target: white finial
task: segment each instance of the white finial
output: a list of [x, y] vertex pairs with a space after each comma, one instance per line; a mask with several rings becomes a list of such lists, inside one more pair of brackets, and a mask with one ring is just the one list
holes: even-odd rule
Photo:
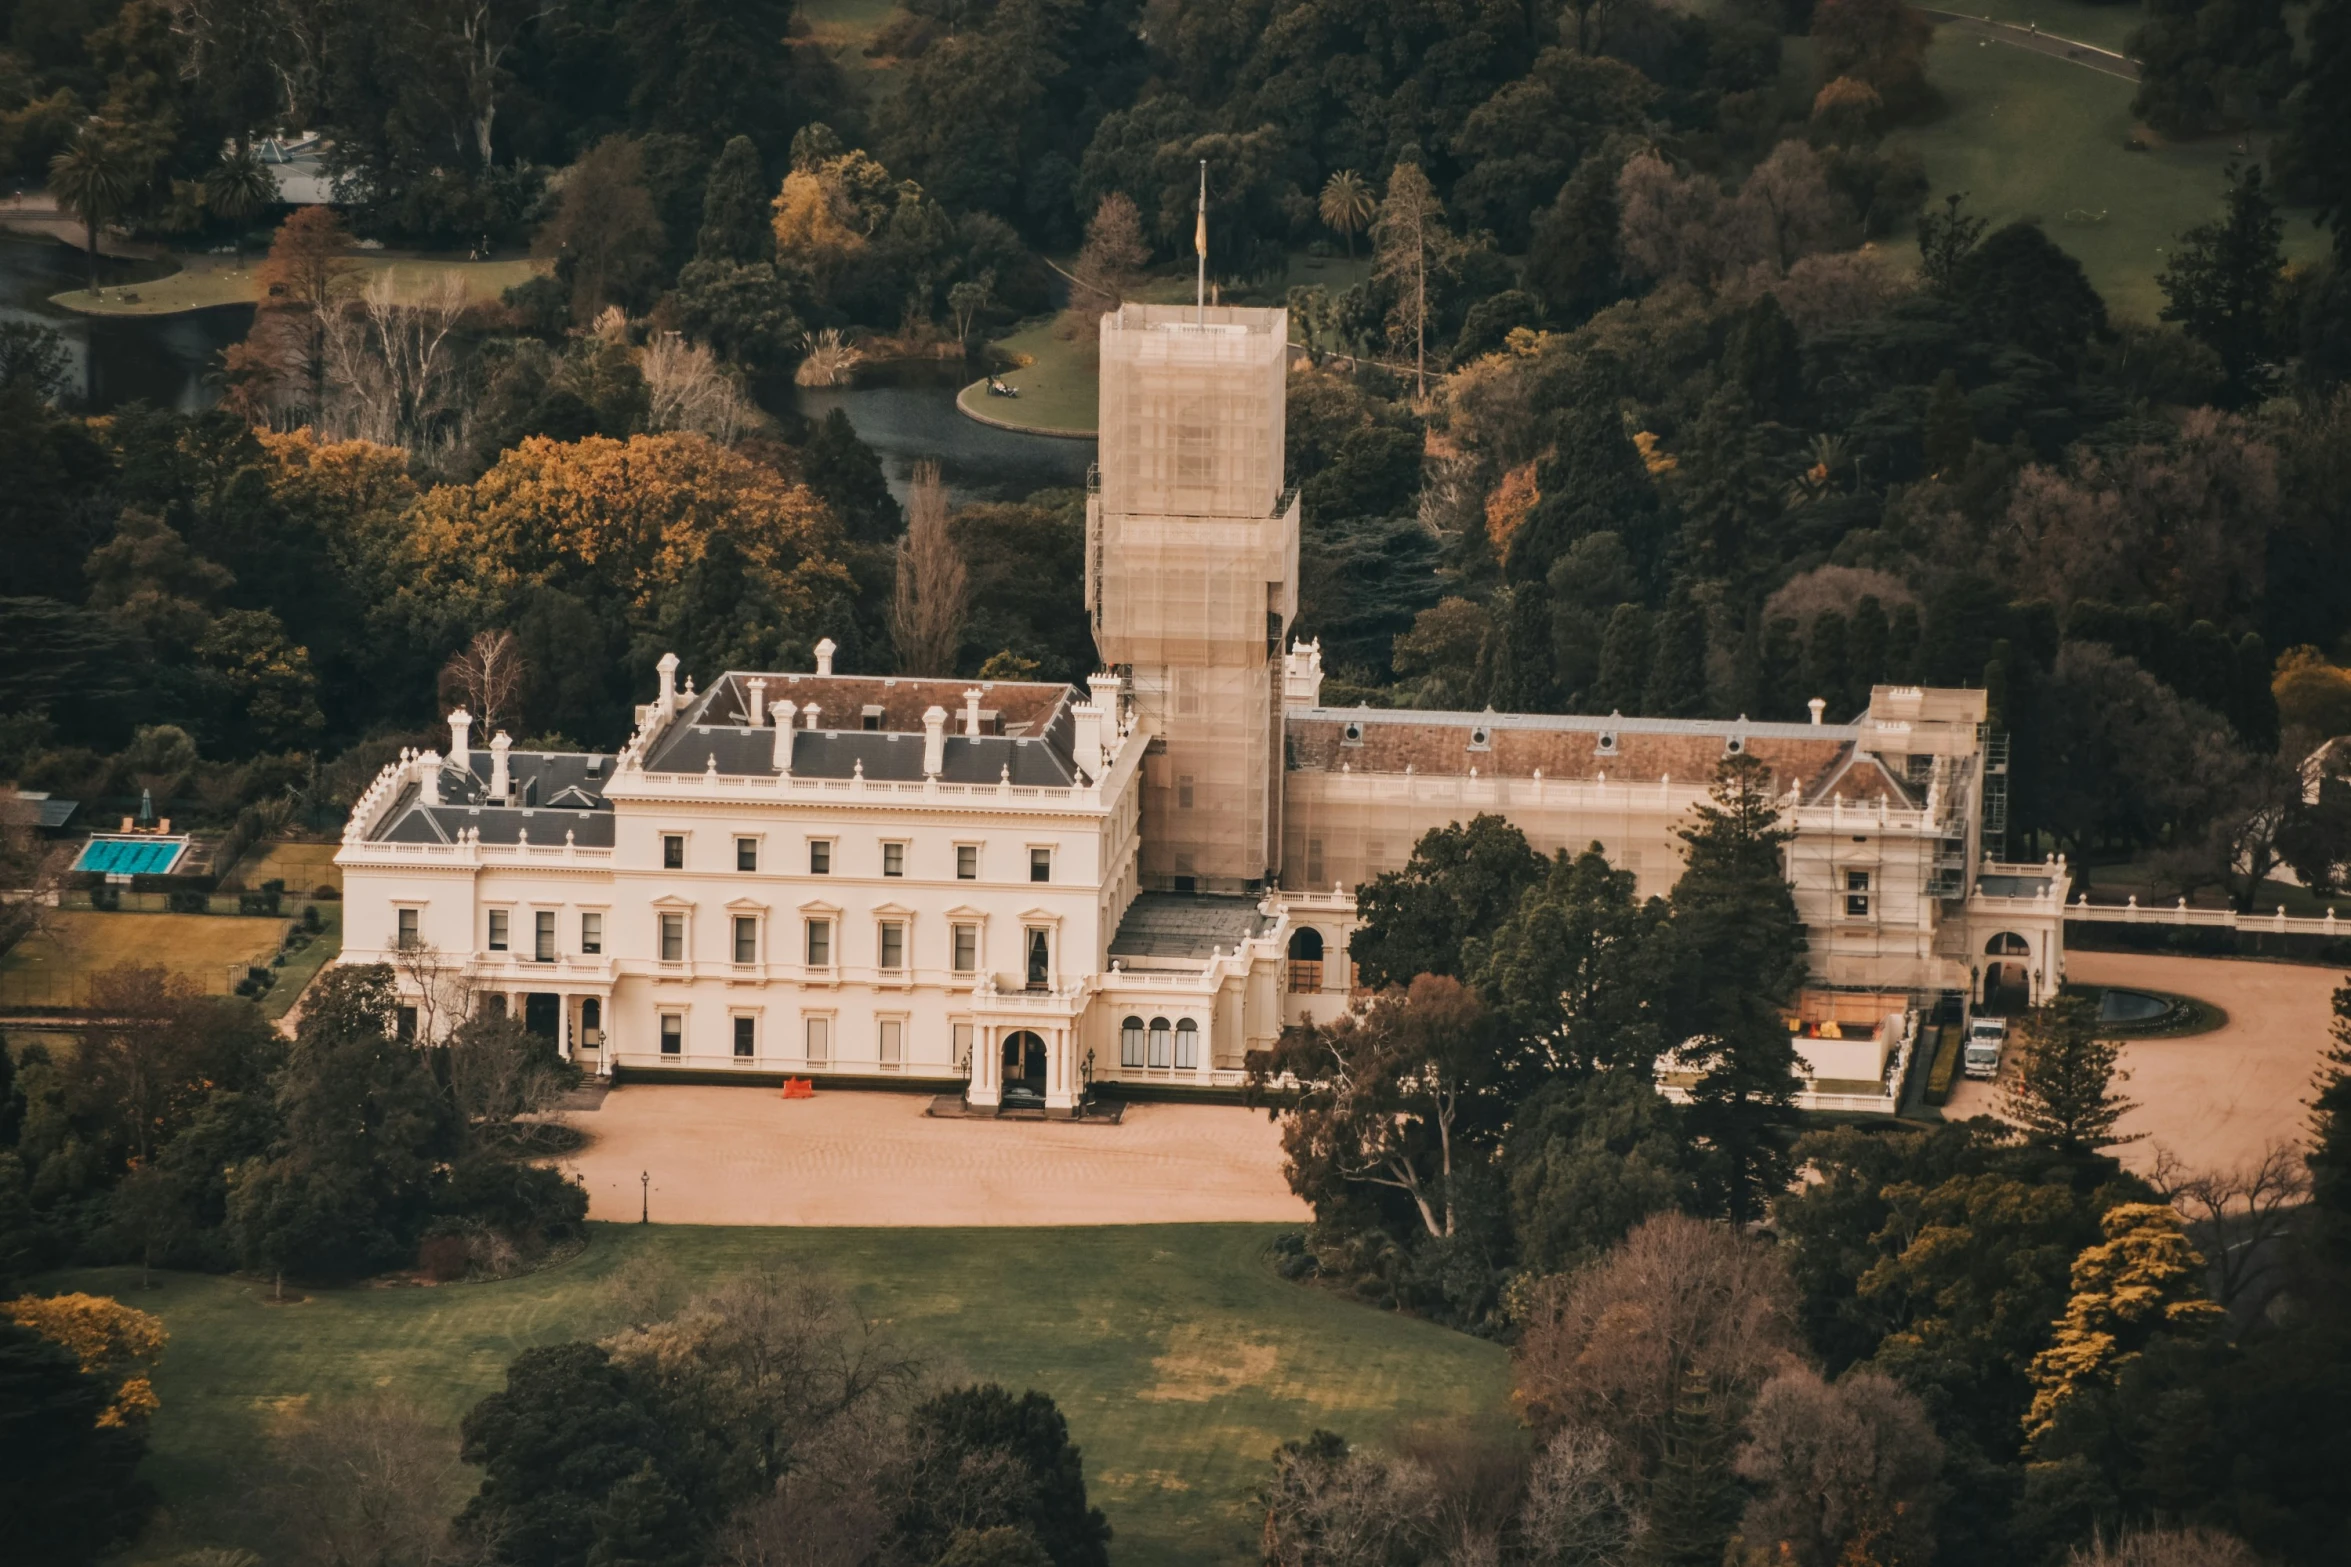
[[1819, 726], [1823, 724], [1826, 704], [1824, 699], [1816, 697], [1809, 700], [1807, 705], [1810, 712], [1810, 721], [1812, 725]]
[[864, 777], [862, 760], [861, 756], [853, 761], [853, 781], [862, 782]]

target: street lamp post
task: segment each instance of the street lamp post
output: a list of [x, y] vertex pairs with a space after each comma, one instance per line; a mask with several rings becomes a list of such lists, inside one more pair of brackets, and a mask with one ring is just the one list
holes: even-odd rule
[[641, 1211], [640, 1224], [649, 1224], [649, 1171], [641, 1173]]

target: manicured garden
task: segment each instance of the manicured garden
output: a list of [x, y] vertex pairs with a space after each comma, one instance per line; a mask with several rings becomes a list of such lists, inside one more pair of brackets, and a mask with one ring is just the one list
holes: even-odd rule
[[394, 1387], [454, 1419], [501, 1380], [505, 1364], [522, 1348], [603, 1332], [614, 1321], [604, 1281], [632, 1258], [654, 1253], [695, 1284], [759, 1265], [809, 1266], [831, 1277], [945, 1375], [1040, 1389], [1058, 1400], [1084, 1453], [1089, 1489], [1118, 1532], [1112, 1549], [1121, 1566], [1255, 1560], [1259, 1520], [1247, 1502], [1276, 1443], [1323, 1426], [1375, 1444], [1421, 1424], [1472, 1421], [1507, 1430], [1507, 1360], [1498, 1346], [1280, 1279], [1270, 1257], [1271, 1226], [1165, 1226], [967, 1230], [682, 1228], [597, 1225], [586, 1253], [536, 1274], [505, 1282], [438, 1287], [364, 1287], [318, 1292], [295, 1304], [271, 1305], [264, 1284], [176, 1273], [141, 1291], [135, 1269], [92, 1270], [41, 1280], [40, 1289], [107, 1292], [163, 1318], [173, 1336], [156, 1383], [162, 1402], [149, 1471], [173, 1510], [181, 1543], [233, 1534], [240, 1496], [270, 1422], [279, 1409]]

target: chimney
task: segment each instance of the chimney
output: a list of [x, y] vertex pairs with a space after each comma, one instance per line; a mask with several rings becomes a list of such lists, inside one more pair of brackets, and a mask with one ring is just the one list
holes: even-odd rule
[[762, 727], [765, 723], [764, 712], [765, 693], [767, 682], [763, 677], [751, 677], [745, 683], [749, 696], [749, 725], [754, 728]]
[[665, 653], [658, 662], [659, 687], [658, 710], [666, 715], [675, 711], [676, 674], [680, 661], [674, 653]]
[[1072, 706], [1073, 726], [1073, 761], [1088, 782], [1098, 780], [1104, 772], [1103, 719], [1102, 708], [1090, 700]]
[[427, 750], [417, 759], [420, 770], [420, 802], [429, 806], [441, 805], [440, 780], [442, 760], [437, 753]]
[[982, 692], [980, 688], [975, 687], [964, 690], [963, 731], [966, 738], [977, 738], [980, 733], [979, 715]]
[[506, 732], [501, 729], [491, 741], [492, 763], [492, 775], [489, 792], [491, 800], [506, 804], [511, 793], [511, 783], [509, 771], [509, 755], [512, 743]]
[[943, 771], [945, 739], [946, 709], [934, 703], [923, 714], [924, 735], [923, 770], [925, 778], [937, 778]]
[[1105, 724], [1103, 732], [1106, 737], [1117, 736], [1123, 729], [1122, 693], [1124, 684], [1119, 676], [1109, 671], [1101, 671], [1091, 676], [1088, 682], [1091, 701], [1101, 714]]
[[1823, 724], [1826, 703], [1824, 699], [1816, 697], [1808, 702], [1811, 724], [1818, 727]]
[[793, 725], [796, 714], [795, 704], [785, 700], [773, 710], [773, 764], [779, 775], [790, 776], [793, 742]]
[[461, 705], [447, 716], [452, 736], [450, 758], [451, 763], [461, 770], [470, 770], [470, 748], [469, 739], [472, 717]]
[[816, 731], [819, 727], [820, 709], [819, 704], [811, 702], [803, 709], [807, 718], [807, 728], [811, 731]]
[[814, 649], [816, 660], [816, 674], [820, 676], [829, 676], [833, 675], [832, 662], [837, 647], [833, 640], [828, 637], [819, 640]]

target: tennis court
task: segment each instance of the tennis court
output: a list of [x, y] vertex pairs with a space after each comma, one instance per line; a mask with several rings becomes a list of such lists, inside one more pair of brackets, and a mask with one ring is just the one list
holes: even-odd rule
[[123, 877], [168, 873], [186, 851], [190, 840], [183, 836], [163, 837], [144, 836], [140, 837], [95, 836], [84, 846], [72, 869]]

